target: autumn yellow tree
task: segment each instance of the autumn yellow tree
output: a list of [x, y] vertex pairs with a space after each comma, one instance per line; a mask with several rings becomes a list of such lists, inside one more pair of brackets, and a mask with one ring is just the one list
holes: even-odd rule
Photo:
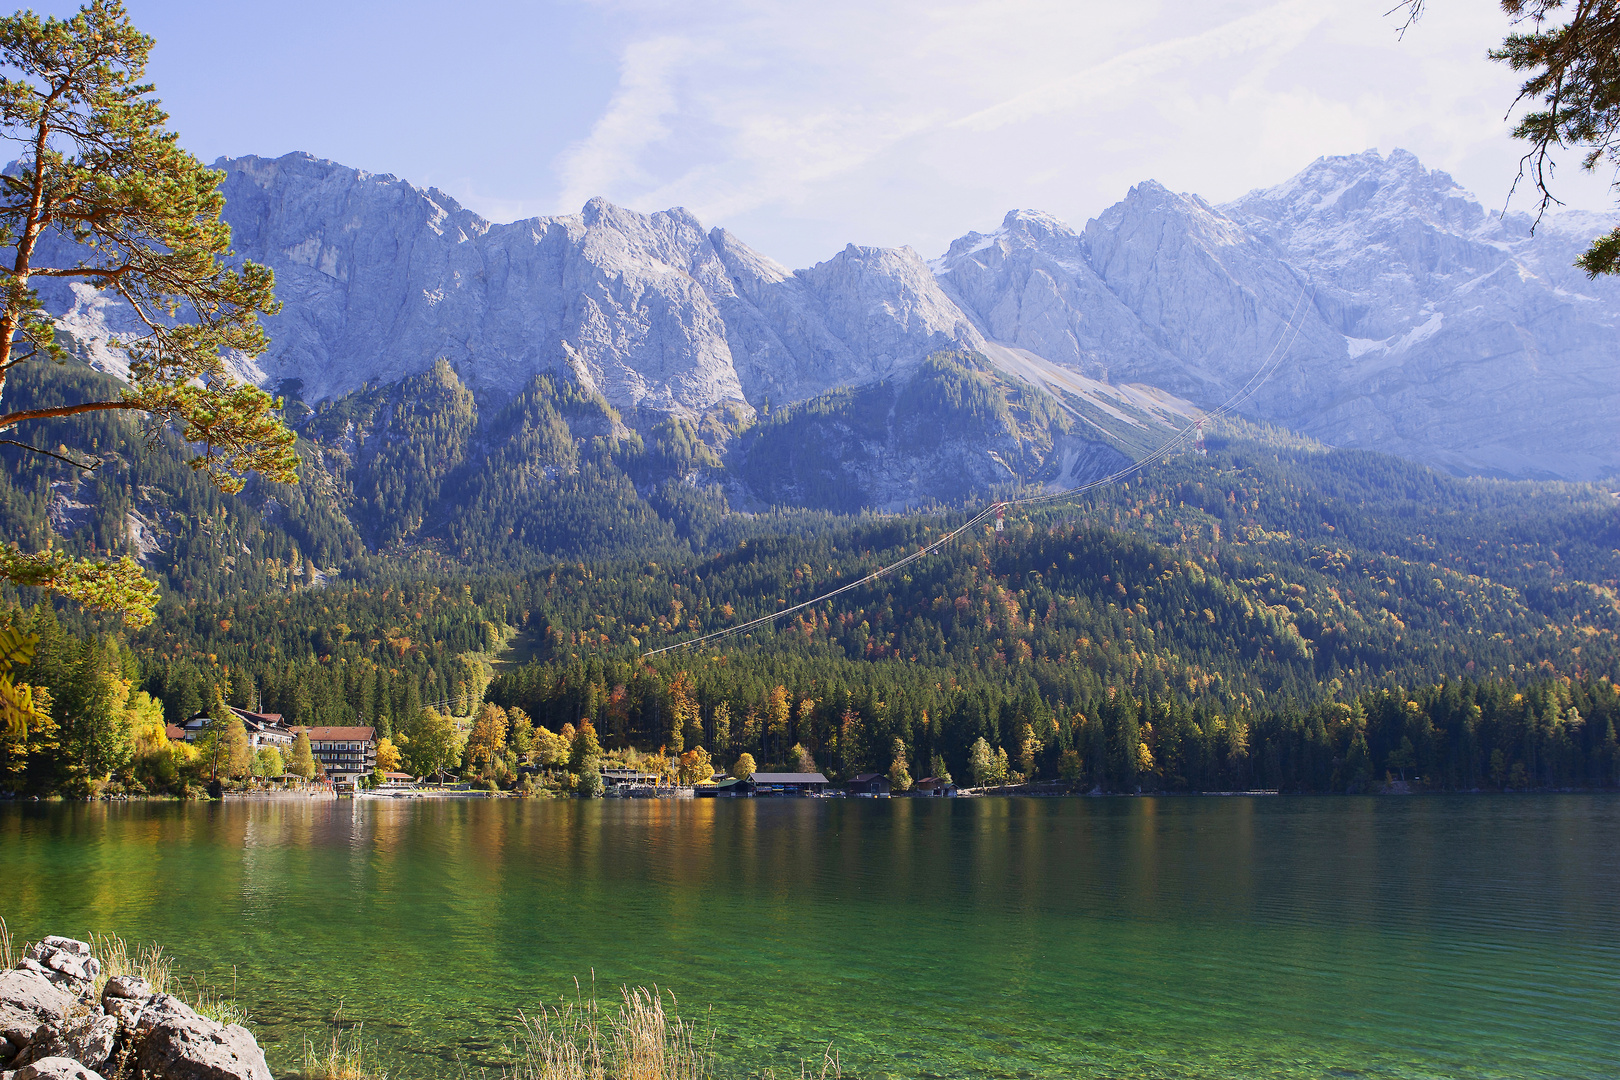
[[316, 774], [316, 766], [307, 732], [299, 731], [295, 738], [289, 759], [286, 766], [288, 772], [311, 780]]
[[702, 746], [697, 746], [681, 754], [679, 772], [679, 782], [685, 786], [709, 781], [713, 775], [714, 769], [711, 756]]
[[378, 740], [376, 750], [376, 769], [385, 772], [399, 772], [403, 766], [402, 755], [391, 738], [385, 736]]
[[231, 711], [223, 721], [217, 720], [213, 723], [222, 726], [223, 730], [220, 736], [218, 766], [220, 773], [235, 778], [247, 776], [252, 769], [253, 750], [246, 731], [244, 721]]
[[535, 751], [535, 728], [527, 713], [516, 705], [507, 709], [509, 724], [509, 747], [520, 763], [532, 763]]
[[897, 736], [893, 741], [891, 752], [891, 762], [888, 772], [888, 777], [893, 790], [902, 792], [909, 791], [913, 784], [909, 769], [907, 752], [905, 743]]
[[1019, 744], [1019, 770], [1026, 781], [1036, 780], [1038, 756], [1044, 748], [1043, 742], [1035, 732], [1033, 725], [1025, 723], [1022, 729]]
[[19, 792], [28, 786], [28, 770], [31, 762], [48, 760], [56, 754], [60, 745], [60, 729], [51, 716], [52, 706], [51, 694], [43, 687], [18, 685], [17, 690], [26, 690], [33, 713], [27, 723], [8, 728], [0, 734], [0, 789]]
[[723, 752], [730, 747], [731, 733], [731, 709], [729, 703], [723, 700], [716, 703], [713, 707], [711, 721], [713, 732], [712, 742], [717, 753]]
[[465, 753], [469, 771], [483, 779], [500, 779], [507, 742], [508, 719], [504, 709], [491, 703], [485, 703], [479, 708], [466, 744]]
[[669, 714], [668, 748], [671, 753], [680, 754], [690, 733], [701, 737], [701, 719], [691, 678], [684, 670], [677, 673], [668, 688]]
[[767, 759], [771, 761], [771, 745], [775, 746], [776, 754], [780, 755], [784, 749], [788, 735], [788, 724], [790, 716], [790, 697], [785, 686], [777, 685], [768, 692], [765, 708], [765, 717], [766, 735], [770, 741], [766, 748]]
[[278, 748], [273, 746], [264, 746], [254, 753], [252, 767], [252, 775], [264, 779], [270, 779], [280, 776], [285, 770], [285, 763]]

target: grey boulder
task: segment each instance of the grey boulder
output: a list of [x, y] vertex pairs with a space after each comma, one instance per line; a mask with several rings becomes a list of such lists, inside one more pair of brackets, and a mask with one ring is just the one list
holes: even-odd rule
[[103, 1007], [108, 1015], [123, 1029], [128, 1030], [134, 1029], [144, 1009], [144, 1002], [132, 999], [105, 997]]
[[99, 1010], [71, 1018], [61, 1026], [61, 1035], [67, 1045], [67, 1056], [87, 1066], [99, 1069], [104, 1068], [113, 1055], [119, 1028], [118, 1020], [114, 1017], [106, 1015]]
[[102, 994], [104, 1003], [109, 998], [139, 1000], [143, 1001], [153, 996], [153, 989], [148, 981], [138, 976], [125, 975], [112, 977], [107, 982]]
[[156, 995], [142, 1013], [135, 1032], [136, 1066], [139, 1075], [167, 1080], [274, 1080], [262, 1052], [251, 1033], [239, 1025], [224, 1025], [200, 1016], [178, 999], [168, 995]]
[[12, 969], [0, 973], [0, 1036], [19, 1046], [29, 1044], [40, 1026], [53, 1024], [65, 1017], [74, 997], [37, 971]]
[[4, 1074], [12, 1080], [103, 1080], [99, 1073], [70, 1058], [62, 1057], [49, 1057], [25, 1066], [13, 1073]]
[[48, 1025], [41, 1025], [12, 1063], [14, 1067], [20, 1068], [36, 1060], [69, 1056], [69, 1049], [65, 1039], [55, 1027]]
[[52, 935], [30, 947], [27, 958], [40, 966], [47, 977], [75, 994], [89, 988], [101, 971], [101, 964], [91, 953], [91, 947], [87, 942]]

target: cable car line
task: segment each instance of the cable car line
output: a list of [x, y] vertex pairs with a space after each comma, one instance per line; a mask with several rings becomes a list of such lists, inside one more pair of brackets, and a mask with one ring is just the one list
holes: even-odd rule
[[1073, 488], [1001, 500], [987, 505], [958, 527], [913, 552], [858, 579], [813, 598], [730, 627], [644, 652], [643, 660], [660, 654], [745, 634], [749, 630], [826, 601], [884, 577], [937, 551], [983, 522], [994, 519], [998, 533], [1007, 507], [1050, 502], [1081, 495], [1111, 484], [1168, 458], [1193, 437], [1195, 446], [1202, 447], [1203, 423], [1226, 415], [1253, 396], [1279, 370], [1300, 330], [1296, 321], [1311, 289], [1303, 283], [1300, 295], [1276, 343], [1250, 379], [1218, 407], [1193, 420], [1144, 457], [1100, 479]]

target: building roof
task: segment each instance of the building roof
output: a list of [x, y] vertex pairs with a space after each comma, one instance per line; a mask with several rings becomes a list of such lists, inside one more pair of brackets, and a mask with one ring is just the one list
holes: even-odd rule
[[874, 773], [865, 773], [856, 775], [850, 782], [856, 784], [868, 783], [877, 780], [888, 782], [888, 778], [886, 774], [872, 772]]
[[383, 774], [385, 779], [390, 780], [414, 780], [415, 778], [411, 773], [388, 771]]
[[775, 784], [806, 784], [810, 783], [825, 784], [829, 782], [821, 772], [754, 772], [750, 778], [754, 783]]
[[[232, 714], [241, 720], [247, 730], [290, 736], [294, 733], [293, 729], [283, 724], [280, 714], [259, 714], [231, 707]], [[203, 712], [198, 712], [185, 721], [184, 728], [194, 730], [203, 730], [216, 721]]]
[[186, 732], [184, 728], [178, 725], [172, 724], [167, 724], [165, 729], [166, 737], [172, 741], [185, 741]]
[[311, 742], [336, 741], [372, 741], [376, 729], [371, 726], [318, 726], [295, 729], [307, 732]]

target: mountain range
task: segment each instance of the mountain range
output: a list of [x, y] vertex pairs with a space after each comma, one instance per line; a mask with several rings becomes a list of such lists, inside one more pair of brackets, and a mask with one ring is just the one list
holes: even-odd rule
[[[1619, 284], [1587, 278], [1571, 264], [1586, 242], [1614, 222], [1596, 214], [1498, 215], [1407, 152], [1322, 158], [1291, 180], [1218, 207], [1147, 181], [1079, 230], [1040, 211], [1013, 210], [991, 234], [967, 233], [931, 262], [910, 250], [851, 246], [811, 268], [792, 272], [680, 208], [647, 215], [593, 199], [577, 214], [493, 225], [440, 192], [300, 154], [218, 161], [237, 256], [272, 266], [283, 311], [267, 320], [273, 346], [239, 373], [287, 396], [314, 475], [372, 545], [446, 533], [476, 499], [520, 535], [524, 484], [554, 514], [557, 485], [606, 468], [632, 504], [669, 479], [720, 494], [735, 510], [781, 506], [848, 511], [949, 502], [1029, 483], [1062, 489], [1113, 470], [1242, 390], [1239, 414], [1335, 445], [1378, 449], [1463, 474], [1590, 481], [1620, 474]], [[40, 289], [66, 340], [91, 365], [121, 375], [121, 354], [106, 344], [129, 320], [105, 294], [52, 281]]]

